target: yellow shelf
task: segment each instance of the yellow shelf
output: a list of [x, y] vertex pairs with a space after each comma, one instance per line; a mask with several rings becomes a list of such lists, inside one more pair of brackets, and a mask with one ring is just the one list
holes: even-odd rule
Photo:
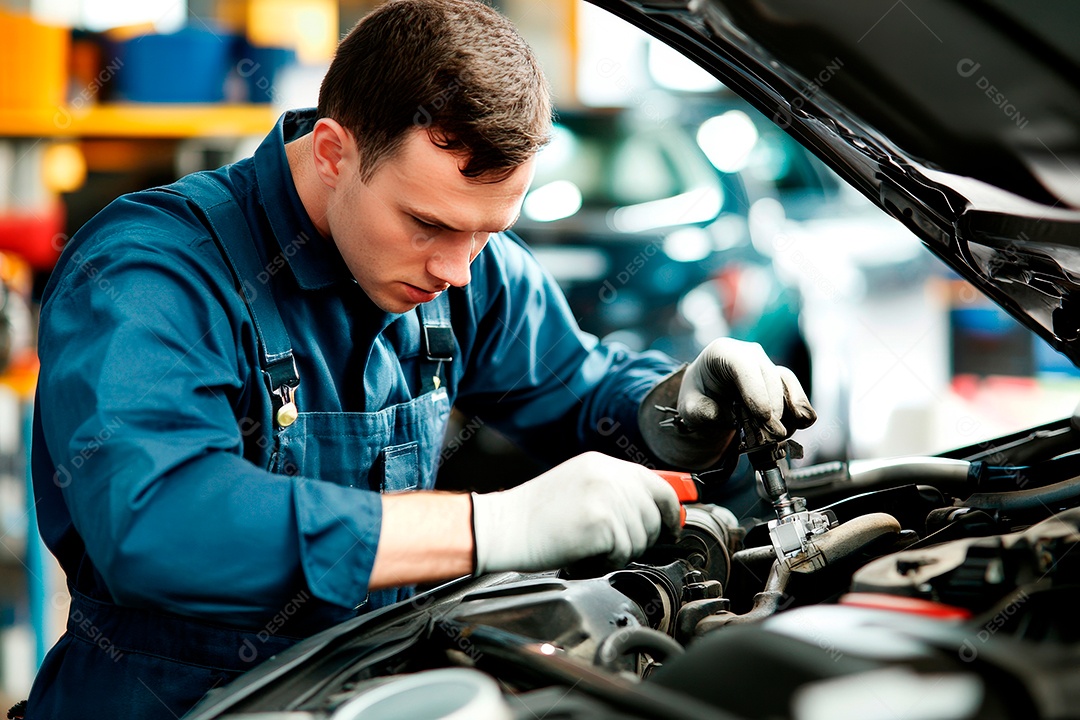
[[77, 110], [71, 108], [13, 109], [0, 108], [0, 137], [74, 137], [155, 138], [221, 137], [266, 134], [273, 126], [279, 113], [268, 105], [244, 104], [225, 105], [221, 104], [138, 104], [126, 103], [97, 105]]

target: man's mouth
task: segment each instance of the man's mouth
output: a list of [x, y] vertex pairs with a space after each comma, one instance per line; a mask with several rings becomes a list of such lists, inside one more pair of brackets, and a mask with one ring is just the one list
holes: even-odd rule
[[433, 290], [403, 282], [402, 284], [410, 300], [417, 303], [423, 303], [428, 302], [434, 299], [446, 288], [442, 288]]

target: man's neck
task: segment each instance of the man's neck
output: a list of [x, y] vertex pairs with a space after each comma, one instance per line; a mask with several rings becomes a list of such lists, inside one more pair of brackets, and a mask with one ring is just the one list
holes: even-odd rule
[[286, 155], [293, 181], [305, 210], [318, 231], [325, 237], [330, 238], [330, 231], [326, 216], [327, 193], [326, 188], [315, 171], [312, 144], [313, 136], [309, 133], [291, 142], [285, 144]]

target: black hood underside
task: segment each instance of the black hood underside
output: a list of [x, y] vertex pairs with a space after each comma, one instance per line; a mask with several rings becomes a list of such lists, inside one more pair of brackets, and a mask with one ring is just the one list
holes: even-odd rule
[[682, 51], [773, 120], [889, 214], [900, 220], [946, 263], [1077, 364], [1080, 357], [1080, 161], [1080, 3], [1031, 0], [829, 0], [714, 0], [643, 2], [591, 0]]

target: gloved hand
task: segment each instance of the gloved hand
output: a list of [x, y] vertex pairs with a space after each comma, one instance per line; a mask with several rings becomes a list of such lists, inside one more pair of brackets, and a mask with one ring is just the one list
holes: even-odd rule
[[643, 466], [591, 451], [573, 458], [532, 480], [509, 490], [484, 494], [473, 493], [473, 522], [478, 574], [508, 570], [533, 571], [556, 569], [582, 559], [603, 556], [614, 566], [623, 566], [657, 540], [663, 524], [673, 529], [679, 528], [679, 501], [674, 490], [656, 474]]
[[[711, 342], [690, 365], [665, 378], [646, 397], [639, 408], [639, 426], [648, 446], [657, 457], [674, 466], [696, 470], [710, 467], [719, 461], [723, 452], [733, 438], [739, 420], [733, 412], [737, 403], [744, 407], [753, 421], [775, 439], [788, 438], [795, 430], [807, 427], [816, 420], [816, 414], [798, 380], [789, 369], [774, 365], [759, 344], [723, 338]], [[677, 408], [679, 420], [676, 427], [660, 427], [660, 420], [672, 417], [655, 409], [657, 405]]]

